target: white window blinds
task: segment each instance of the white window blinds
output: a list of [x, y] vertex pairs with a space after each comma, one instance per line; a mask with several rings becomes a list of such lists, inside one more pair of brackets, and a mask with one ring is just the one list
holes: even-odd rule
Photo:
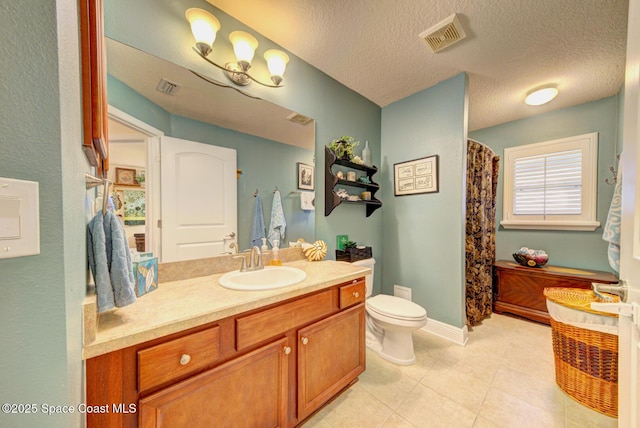
[[582, 174], [583, 154], [581, 149], [571, 150], [515, 159], [514, 166], [514, 202], [513, 211], [515, 215], [580, 215], [582, 211]]

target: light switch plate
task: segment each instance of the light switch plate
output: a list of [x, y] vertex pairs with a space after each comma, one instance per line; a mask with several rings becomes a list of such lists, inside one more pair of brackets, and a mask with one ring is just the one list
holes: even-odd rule
[[39, 233], [39, 183], [37, 182], [4, 178], [0, 178], [0, 258], [8, 258], [39, 254], [40, 250]]

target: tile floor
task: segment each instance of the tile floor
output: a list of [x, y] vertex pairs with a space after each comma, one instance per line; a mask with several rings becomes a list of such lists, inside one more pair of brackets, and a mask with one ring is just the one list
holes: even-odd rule
[[358, 382], [304, 424], [304, 428], [406, 427], [481, 428], [504, 427], [533, 428], [564, 427], [568, 428], [617, 427], [617, 420], [584, 407], [570, 398], [556, 386], [550, 326], [502, 315], [494, 314], [470, 332], [468, 345], [463, 347], [422, 331], [414, 332], [414, 343], [417, 361], [412, 366], [398, 366], [378, 357], [375, 353], [367, 350], [367, 368]]

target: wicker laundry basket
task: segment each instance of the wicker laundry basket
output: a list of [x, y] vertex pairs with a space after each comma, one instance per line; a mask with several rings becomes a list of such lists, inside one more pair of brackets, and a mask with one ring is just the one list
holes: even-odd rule
[[[590, 408], [608, 416], [617, 418], [618, 414], [618, 335], [573, 326], [556, 320], [552, 316], [551, 321], [556, 380], [559, 387], [572, 398]], [[589, 290], [566, 288], [546, 288], [543, 293], [548, 300], [570, 308], [608, 317], [613, 315], [592, 310], [589, 305], [600, 300]], [[617, 296], [610, 296], [616, 301]]]

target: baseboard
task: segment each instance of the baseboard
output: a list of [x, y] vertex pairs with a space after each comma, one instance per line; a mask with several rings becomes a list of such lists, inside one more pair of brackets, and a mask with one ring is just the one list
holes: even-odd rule
[[436, 320], [428, 319], [427, 323], [421, 330], [431, 334], [433, 334], [443, 338], [461, 346], [465, 346], [468, 340], [468, 329], [466, 325], [461, 328], [458, 328]]

